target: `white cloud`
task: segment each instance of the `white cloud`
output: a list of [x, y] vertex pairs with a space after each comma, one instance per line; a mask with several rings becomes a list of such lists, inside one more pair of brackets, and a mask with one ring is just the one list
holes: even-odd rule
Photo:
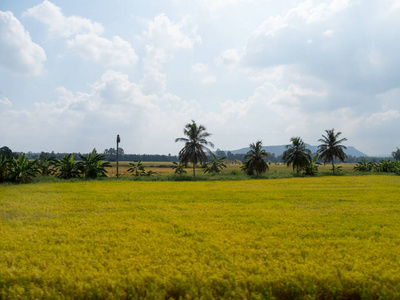
[[2, 106], [10, 108], [12, 107], [12, 103], [11, 102], [7, 97], [2, 97], [4, 98], [0, 98], [0, 107], [2, 104]]
[[334, 33], [334, 31], [332, 30], [327, 30], [321, 35], [328, 37], [332, 36]]
[[134, 50], [131, 46], [131, 44], [117, 36], [113, 37], [112, 41], [98, 36], [95, 34], [90, 33], [90, 34], [77, 35], [74, 40], [68, 41], [68, 46], [80, 55], [83, 59], [95, 62], [100, 63], [106, 67], [121, 66], [129, 66], [134, 64], [137, 62], [138, 58]]
[[228, 67], [232, 67], [236, 66], [239, 62], [240, 60], [240, 56], [237, 50], [235, 49], [229, 49], [222, 51], [216, 60], [218, 65]]
[[306, 0], [298, 5], [297, 7], [289, 11], [287, 15], [286, 14], [286, 19], [289, 19], [293, 17], [298, 17], [304, 19], [308, 23], [312, 23], [321, 21], [325, 20], [334, 15], [348, 8], [351, 4], [351, 0], [336, 0], [315, 4], [313, 0]]
[[202, 83], [205, 84], [211, 84], [216, 82], [217, 80], [216, 81], [216, 76], [211, 75], [206, 77], [205, 76], [202, 80]]
[[197, 63], [197, 64], [192, 65], [192, 71], [198, 73], [207, 72], [209, 68], [210, 67], [206, 64], [201, 63]]
[[37, 44], [32, 41], [29, 33], [24, 28], [17, 18], [15, 18], [12, 12], [4, 12], [0, 11], [0, 47], [2, 50], [0, 57], [0, 67], [14, 74], [28, 76], [36, 76], [41, 74], [43, 70], [43, 64], [46, 60], [46, 55], [44, 50]]
[[[100, 151], [105, 148], [109, 148], [117, 133], [121, 135], [122, 141], [121, 146], [129, 153], [148, 153], [151, 148], [156, 153], [163, 152], [156, 149], [154, 145], [169, 145], [163, 148], [175, 154], [180, 145], [174, 143], [174, 139], [180, 134], [183, 127], [181, 122], [186, 122], [202, 111], [197, 101], [182, 101], [179, 97], [169, 94], [164, 94], [160, 96], [149, 95], [143, 92], [141, 85], [130, 80], [128, 75], [113, 71], [106, 71], [101, 78], [89, 86], [90, 90], [86, 92], [73, 92], [64, 87], [56, 88], [57, 101], [48, 103], [35, 103], [29, 111], [11, 109], [10, 103], [7, 98], [0, 99], [0, 106], [4, 107], [0, 112], [0, 135], [5, 142], [14, 148], [19, 149], [28, 147], [33, 151], [50, 151], [71, 152], [75, 151], [88, 152], [95, 147]], [[12, 123], [13, 130], [11, 135], [9, 127]], [[169, 103], [161, 110], [162, 103]], [[40, 132], [39, 136], [31, 134], [33, 132]], [[50, 139], [52, 144], [47, 144]]]
[[91, 33], [100, 34], [104, 31], [103, 27], [100, 23], [92, 22], [91, 20], [77, 16], [65, 17], [62, 12], [61, 8], [55, 5], [48, 0], [44, 0], [41, 4], [29, 9], [22, 15], [32, 17], [36, 19], [44, 24], [48, 26], [50, 36], [55, 37], [69, 37], [76, 34]]
[[192, 49], [195, 43], [201, 43], [201, 37], [196, 34], [196, 28], [192, 28], [189, 34], [184, 33], [185, 27], [187, 27], [187, 18], [182, 19], [179, 23], [174, 23], [164, 14], [160, 14], [152, 20], [148, 22], [148, 27], [144, 34], [144, 35], [148, 40], [150, 44], [158, 48], [166, 49]]
[[366, 121], [366, 124], [370, 124], [368, 125], [371, 126], [371, 123], [378, 123], [386, 122], [392, 120], [399, 120], [400, 118], [400, 111], [398, 110], [390, 110], [382, 112], [372, 114]]
[[143, 79], [141, 83], [145, 92], [156, 94], [160, 94], [165, 92], [167, 79], [166, 74], [161, 71], [166, 62], [174, 58], [174, 53], [179, 50], [191, 50], [195, 44], [201, 42], [201, 38], [196, 33], [196, 28], [188, 29], [188, 20], [186, 17], [177, 23], [172, 22], [165, 14], [160, 14], [152, 20], [147, 22], [147, 28], [142, 35], [146, 42], [146, 54], [143, 60]]

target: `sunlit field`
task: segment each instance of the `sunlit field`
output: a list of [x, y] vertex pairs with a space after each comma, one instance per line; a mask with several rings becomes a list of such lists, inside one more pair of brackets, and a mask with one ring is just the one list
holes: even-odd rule
[[233, 298], [238, 299], [400, 299], [400, 176], [337, 176], [264, 180], [176, 182], [94, 181], [0, 185], [0, 298], [7, 299], [23, 298], [35, 299], [73, 298], [86, 299], [128, 298], [139, 299], [197, 299]]
[[[151, 171], [156, 172], [157, 175], [171, 175], [175, 172], [172, 168], [173, 164], [172, 162], [142, 162], [147, 171]], [[273, 163], [269, 165], [269, 169], [263, 177], [293, 177], [294, 173], [292, 167], [288, 167], [283, 164], [275, 164]], [[226, 163], [227, 167], [222, 170], [220, 175], [227, 176], [234, 174], [235, 175], [242, 175], [245, 173], [240, 170], [242, 163]], [[124, 162], [119, 162], [119, 177], [129, 177], [133, 175], [127, 171], [130, 167], [130, 162], [122, 161]], [[354, 174], [353, 170], [354, 164], [338, 164], [334, 166], [342, 166], [342, 174]], [[328, 175], [332, 173], [330, 164], [325, 165], [319, 165], [319, 171], [320, 175]], [[111, 162], [112, 168], [107, 168], [108, 176], [111, 177], [116, 177], [116, 162]], [[201, 167], [197, 165], [196, 171], [196, 175], [201, 177], [204, 173]], [[191, 164], [185, 169], [188, 175], [192, 175], [193, 172]], [[210, 175], [206, 173], [206, 177], [210, 177]]]

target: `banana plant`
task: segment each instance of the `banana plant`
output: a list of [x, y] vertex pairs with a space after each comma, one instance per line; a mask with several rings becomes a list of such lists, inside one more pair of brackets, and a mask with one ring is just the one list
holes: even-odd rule
[[178, 164], [177, 162], [173, 162], [173, 164], [172, 169], [174, 170], [174, 174], [183, 175], [181, 174], [185, 174], [188, 172], [184, 169], [185, 167], [185, 165], [180, 162]]
[[363, 160], [355, 165], [353, 169], [354, 171], [363, 172], [371, 172], [373, 168], [373, 163], [369, 162], [367, 164], [365, 157]]
[[142, 160], [140, 160], [135, 166], [135, 163], [130, 163], [129, 165], [131, 166], [127, 171], [131, 173], [132, 173], [133, 176], [145, 176], [147, 174], [144, 166], [143, 165]]
[[0, 183], [5, 181], [6, 178], [9, 171], [10, 171], [10, 167], [11, 161], [4, 155], [5, 156], [0, 156]]
[[10, 170], [7, 176], [6, 180], [9, 181], [19, 183], [27, 183], [31, 181], [39, 172], [36, 161], [30, 161], [26, 158], [25, 154], [21, 154], [16, 158], [12, 159], [10, 166]]
[[92, 149], [94, 150], [86, 156], [79, 155], [82, 160], [82, 161], [78, 162], [77, 165], [78, 170], [80, 171], [83, 176], [83, 177], [87, 178], [94, 179], [98, 177], [107, 177], [106, 173], [107, 173], [106, 169], [105, 168], [111, 167], [110, 163], [108, 162], [103, 162], [101, 161], [105, 159], [104, 155], [100, 154], [97, 153], [96, 149]]
[[57, 160], [54, 158], [53, 157], [49, 158], [48, 159], [46, 154], [43, 158], [40, 158], [37, 162], [38, 167], [41, 173], [41, 174], [46, 176], [54, 174], [56, 171], [55, 165], [56, 167], [57, 163]]
[[218, 173], [224, 168], [226, 168], [226, 164], [225, 166], [224, 161], [226, 158], [227, 157], [217, 158], [213, 153], [212, 156], [210, 163], [207, 164], [204, 170], [204, 173]]
[[70, 154], [64, 156], [61, 160], [56, 162], [56, 164], [57, 172], [56, 177], [63, 179], [67, 179], [76, 178], [80, 177], [80, 174], [76, 164], [74, 161], [74, 156]]
[[308, 164], [307, 164], [301, 168], [303, 176], [304, 175], [309, 176], [313, 176], [317, 175], [318, 171], [318, 167], [322, 164], [316, 162], [316, 161], [318, 158], [318, 154], [314, 156], [315, 157], [311, 160], [309, 160]]

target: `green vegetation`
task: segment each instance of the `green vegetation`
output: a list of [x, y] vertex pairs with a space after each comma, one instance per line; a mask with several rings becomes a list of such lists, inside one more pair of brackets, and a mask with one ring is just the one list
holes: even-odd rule
[[[319, 157], [324, 163], [331, 162], [332, 164], [332, 170], [335, 174], [335, 170], [334, 159], [338, 159], [343, 162], [345, 160], [346, 156], [343, 149], [347, 148], [343, 145], [340, 144], [348, 139], [344, 138], [339, 140], [338, 139], [342, 132], [335, 133], [333, 128], [332, 130], [325, 130], [328, 136], [322, 135], [323, 138], [318, 140], [323, 143], [317, 147], [318, 149], [317, 153]], [[340, 169], [336, 170], [340, 172]]]
[[267, 171], [269, 167], [264, 158], [267, 158], [269, 154], [263, 149], [262, 148], [262, 141], [257, 141], [254, 145], [254, 143], [250, 144], [250, 150], [246, 153], [245, 158], [242, 168], [248, 175], [254, 175], [256, 172], [257, 176], [258, 176]]
[[185, 126], [184, 131], [185, 138], [177, 138], [174, 142], [183, 142], [186, 144], [179, 153], [179, 158], [181, 162], [186, 165], [190, 162], [193, 164], [193, 176], [195, 176], [195, 168], [197, 163], [203, 163], [207, 161], [207, 157], [205, 151], [211, 153], [211, 150], [207, 146], [209, 145], [214, 148], [214, 144], [206, 140], [207, 137], [211, 136], [211, 134], [207, 132], [205, 126], [201, 125], [197, 126], [196, 122], [192, 120], [192, 123], [189, 123]]
[[210, 163], [207, 164], [204, 169], [204, 173], [211, 173], [215, 174], [216, 173], [220, 173], [222, 169], [226, 168], [226, 164], [224, 162], [226, 159], [226, 157], [222, 157], [218, 158], [213, 154], [212, 155]]
[[398, 299], [400, 295], [400, 204], [398, 197], [400, 190], [400, 176], [337, 176], [270, 180], [198, 182], [163, 182], [89, 181], [0, 186], [0, 299], [45, 299], [64, 298], [87, 299], [127, 298], [140, 299], [216, 299], [220, 298], [263, 299]]
[[293, 167], [293, 172], [296, 169], [297, 174], [299, 174], [299, 171], [310, 163], [311, 159], [311, 151], [307, 149], [305, 144], [300, 137], [292, 137], [291, 140], [292, 144], [286, 146], [287, 151], [286, 149], [283, 153], [283, 160], [287, 165], [288, 166], [292, 165]]
[[354, 171], [363, 172], [372, 172], [370, 171], [385, 173], [395, 173], [400, 176], [400, 160], [397, 160], [391, 161], [386, 158], [385, 159], [380, 161], [379, 163], [375, 163], [369, 162], [367, 163], [365, 159], [358, 163], [354, 166]]

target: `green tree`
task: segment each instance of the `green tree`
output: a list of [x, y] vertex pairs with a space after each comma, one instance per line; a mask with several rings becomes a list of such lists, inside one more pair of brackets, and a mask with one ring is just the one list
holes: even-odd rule
[[320, 164], [315, 161], [318, 159], [318, 154], [316, 154], [313, 159], [309, 161], [306, 165], [301, 168], [302, 172], [303, 170], [302, 174], [308, 176], [313, 176], [317, 175], [318, 171], [318, 168]]
[[311, 160], [311, 152], [308, 148], [307, 150], [305, 144], [300, 137], [293, 137], [289, 140], [291, 140], [292, 144], [286, 146], [287, 151], [286, 149], [283, 153], [283, 160], [286, 164], [288, 166], [292, 165], [294, 171], [295, 167], [298, 175], [300, 170], [300, 169], [307, 165]]
[[400, 160], [400, 150], [398, 147], [397, 150], [392, 152], [392, 155], [395, 160]]
[[10, 170], [10, 166], [11, 162], [6, 156], [0, 155], [0, 183], [5, 181], [6, 178]]
[[209, 145], [214, 148], [214, 144], [210, 142], [205, 139], [212, 134], [207, 132], [205, 126], [201, 125], [197, 126], [196, 122], [192, 120], [192, 123], [187, 124], [184, 129], [184, 135], [187, 137], [175, 139], [175, 142], [184, 142], [185, 146], [181, 150], [179, 153], [179, 158], [182, 163], [186, 165], [190, 162], [193, 164], [193, 175], [195, 178], [195, 168], [197, 163], [207, 162], [207, 156], [205, 151], [211, 153], [211, 150], [207, 146]]
[[317, 155], [318, 153], [319, 157], [324, 163], [331, 162], [332, 164], [332, 168], [333, 174], [335, 171], [334, 159], [338, 159], [343, 162], [347, 156], [344, 152], [345, 146], [340, 144], [348, 140], [345, 138], [339, 139], [341, 132], [335, 134], [334, 129], [331, 130], [325, 130], [328, 135], [322, 135], [323, 138], [318, 140], [323, 143], [318, 146]]
[[259, 175], [265, 172], [269, 169], [268, 165], [264, 159], [268, 157], [269, 153], [268, 153], [263, 149], [262, 148], [262, 141], [257, 141], [254, 145], [254, 143], [250, 144], [250, 149], [246, 154], [244, 158], [245, 161], [241, 169], [246, 171], [248, 175], [254, 175], [255, 172], [258, 176]]
[[226, 157], [221, 157], [217, 158], [213, 153], [211, 159], [210, 163], [207, 164], [204, 170], [204, 173], [218, 173], [224, 168], [226, 168], [226, 166], [224, 163]]
[[79, 155], [82, 160], [82, 161], [78, 162], [77, 165], [78, 170], [82, 173], [85, 178], [89, 178], [94, 179], [98, 177], [107, 177], [106, 173], [107, 173], [106, 169], [105, 168], [111, 167], [110, 163], [108, 162], [103, 162], [101, 161], [105, 159], [104, 155], [97, 153], [96, 149], [92, 149], [94, 150], [86, 156]]
[[354, 171], [361, 172], [371, 172], [373, 168], [374, 164], [370, 162], [367, 162], [365, 158], [363, 158], [361, 162], [356, 163], [356, 164], [353, 168]]
[[173, 164], [172, 169], [174, 170], [174, 174], [176, 174], [180, 175], [185, 174], [187, 173], [185, 169], [184, 170], [185, 166], [181, 162], [177, 163], [178, 162], [173, 162]]
[[25, 154], [20, 154], [17, 158], [13, 158], [11, 161], [10, 166], [10, 170], [7, 176], [6, 180], [13, 182], [20, 183], [26, 183], [31, 181], [39, 172], [36, 161], [30, 161], [26, 158]]
[[127, 171], [131, 173], [132, 173], [133, 176], [144, 176], [146, 175], [145, 166], [144, 168], [143, 164], [141, 159], [135, 166], [135, 163], [130, 163], [129, 165], [131, 166]]
[[38, 167], [42, 175], [46, 175], [45, 176], [53, 174], [56, 171], [55, 166], [57, 165], [57, 161], [55, 158], [51, 157], [49, 158], [47, 153], [42, 152], [38, 161], [37, 162]]
[[76, 178], [80, 177], [80, 173], [76, 163], [74, 161], [74, 156], [71, 154], [69, 154], [64, 156], [61, 160], [56, 162], [57, 172], [56, 177], [63, 179], [67, 179]]
[[0, 148], [0, 156], [6, 157], [7, 159], [11, 159], [13, 157], [13, 153], [11, 149], [8, 147], [6, 146], [4, 146]]

